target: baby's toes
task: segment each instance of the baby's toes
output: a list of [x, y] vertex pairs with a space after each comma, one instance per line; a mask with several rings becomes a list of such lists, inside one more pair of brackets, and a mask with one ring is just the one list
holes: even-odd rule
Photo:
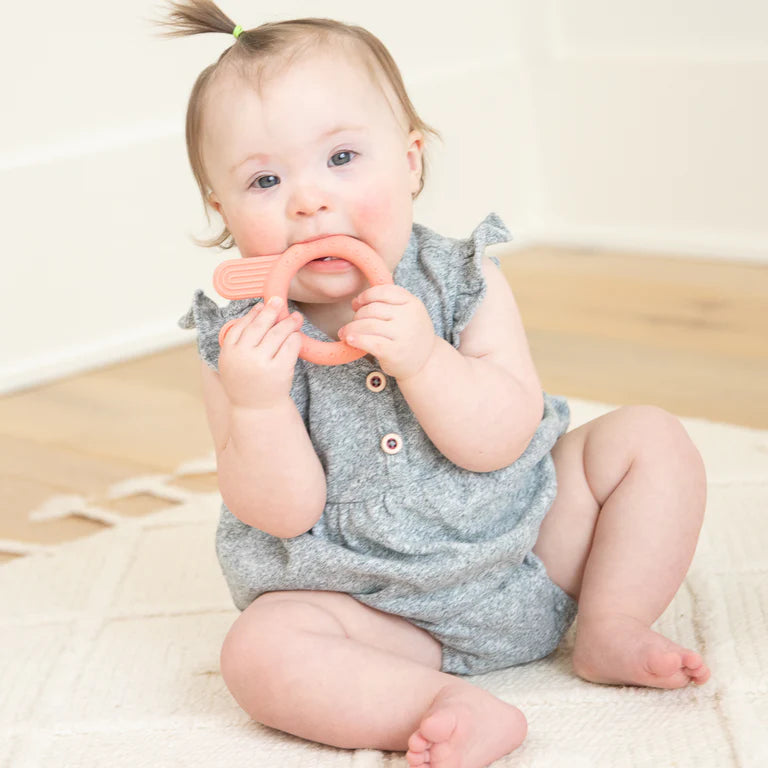
[[691, 680], [697, 685], [702, 685], [708, 681], [711, 675], [711, 671], [707, 668], [702, 671], [697, 670], [695, 674], [691, 674]]
[[687, 650], [683, 652], [682, 663], [686, 669], [691, 671], [696, 670], [703, 666], [704, 662], [702, 657], [698, 652]]
[[457, 717], [455, 712], [450, 709], [437, 709], [430, 714], [421, 722], [420, 729], [420, 733], [423, 738], [430, 740], [430, 746], [434, 746], [435, 744], [449, 741], [457, 726]]
[[416, 752], [408, 751], [406, 755], [407, 764], [413, 768], [417, 768], [420, 766], [425, 765], [429, 766], [429, 752]]
[[710, 676], [710, 670], [699, 653], [692, 651], [686, 651], [683, 656], [683, 667], [684, 671], [691, 679], [695, 683], [700, 685], [706, 682]]
[[709, 680], [711, 673], [707, 665], [702, 663], [701, 665], [694, 669], [686, 667], [684, 671], [686, 672], [694, 683], [698, 685], [702, 685]]
[[409, 766], [420, 766], [428, 761], [429, 758], [427, 750], [433, 745], [422, 736], [419, 731], [415, 731], [410, 737], [408, 741], [408, 749], [406, 756]]
[[431, 746], [431, 742], [425, 739], [418, 730], [412, 734], [408, 740], [408, 750], [414, 752], [422, 752], [426, 750]]

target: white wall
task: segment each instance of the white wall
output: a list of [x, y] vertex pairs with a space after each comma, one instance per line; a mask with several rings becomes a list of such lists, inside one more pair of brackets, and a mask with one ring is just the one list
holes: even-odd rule
[[[572, 0], [478, 0], [467, 7], [431, 2], [364, 3], [339, 0], [255, 4], [249, 0], [221, 0], [224, 10], [246, 28], [271, 19], [320, 14], [368, 27], [391, 48], [422, 117], [442, 131], [446, 143], [433, 146], [430, 179], [417, 204], [417, 219], [454, 237], [465, 236], [488, 211], [497, 210], [522, 243], [531, 240], [768, 260], [768, 99], [768, 5], [760, 0]], [[172, 40], [156, 39], [147, 19], [160, 13], [160, 3], [144, 0], [115, 4], [84, 0], [72, 4], [43, 0], [6, 7], [0, 41], [0, 88], [4, 120], [0, 121], [0, 186], [3, 244], [0, 286], [0, 392], [190, 339], [174, 326], [197, 286], [211, 294], [210, 275], [223, 254], [195, 247], [191, 240], [219, 229], [208, 229], [186, 158], [183, 136], [185, 103], [195, 76], [230, 44], [223, 34]]]
[[538, 198], [532, 206], [530, 235], [545, 240], [729, 258], [747, 258], [768, 262], [768, 4], [763, 0], [577, 0], [551, 0], [539, 3], [529, 2], [527, 63], [531, 76], [532, 110], [536, 124], [538, 159], [536, 165]]

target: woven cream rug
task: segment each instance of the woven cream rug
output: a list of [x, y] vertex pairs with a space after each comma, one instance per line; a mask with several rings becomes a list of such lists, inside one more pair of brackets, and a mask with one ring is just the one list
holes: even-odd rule
[[[228, 695], [217, 668], [221, 639], [236, 616], [215, 559], [213, 543], [218, 507], [217, 495], [189, 492], [173, 484], [182, 476], [211, 470], [212, 459], [189, 463], [170, 476], [137, 478], [110, 490], [114, 499], [147, 492], [169, 501], [166, 509], [145, 517], [122, 518], [79, 497], [56, 497], [35, 512], [38, 520], [75, 512], [105, 521], [113, 526], [96, 535], [51, 549], [43, 548], [0, 567], [0, 765], [12, 767], [151, 766], [405, 767], [403, 755], [368, 750], [348, 751], [312, 744], [250, 722]], [[768, 433], [689, 419], [684, 424], [704, 456], [709, 474], [708, 511], [697, 554], [684, 586], [658, 623], [659, 630], [681, 643], [702, 650], [714, 672], [709, 684], [673, 691], [591, 685], [575, 677], [570, 668], [570, 635], [556, 653], [541, 662], [473, 678], [475, 682], [522, 708], [529, 720], [530, 734], [522, 748], [494, 765], [524, 768], [620, 768], [627, 766], [712, 768], [768, 766]], [[610, 410], [609, 406], [572, 400], [574, 426]]]

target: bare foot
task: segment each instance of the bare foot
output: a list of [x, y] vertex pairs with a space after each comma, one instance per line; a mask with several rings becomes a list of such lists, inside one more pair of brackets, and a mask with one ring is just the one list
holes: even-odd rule
[[480, 768], [488, 765], [500, 757], [516, 749], [523, 741], [527, 732], [527, 722], [521, 711], [481, 689], [462, 683], [447, 686], [440, 691], [424, 716], [418, 728], [409, 738], [406, 758], [410, 766], [425, 766], [425, 768]]
[[586, 620], [579, 619], [573, 657], [574, 669], [579, 676], [590, 681], [600, 683], [649, 686], [670, 689], [683, 687], [692, 682], [700, 686], [710, 678], [710, 671], [699, 654], [676, 644], [630, 617], [618, 616]]

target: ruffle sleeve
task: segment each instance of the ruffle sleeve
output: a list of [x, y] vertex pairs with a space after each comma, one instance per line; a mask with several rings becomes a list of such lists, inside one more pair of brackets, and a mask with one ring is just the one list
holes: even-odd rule
[[[458, 348], [460, 341], [460, 334], [467, 326], [486, 293], [486, 282], [482, 269], [482, 262], [486, 247], [493, 244], [509, 242], [512, 238], [507, 228], [499, 216], [492, 212], [475, 228], [469, 238], [458, 242], [459, 252], [453, 261], [455, 268], [449, 278], [456, 281], [452, 328], [449, 340], [454, 347]], [[499, 259], [489, 254], [492, 261], [499, 267]]]
[[[201, 290], [197, 290], [194, 294], [192, 305], [186, 314], [179, 319], [178, 324], [183, 329], [198, 329], [198, 349], [201, 359], [212, 369], [217, 370], [220, 351], [218, 337], [221, 328], [225, 323], [243, 316], [257, 303], [263, 300], [255, 298], [231, 301], [225, 307], [220, 307]], [[308, 408], [309, 394], [305, 360], [299, 359], [296, 366], [290, 395], [301, 415], [304, 422], [308, 426]]]
[[220, 307], [201, 290], [197, 290], [194, 295], [192, 305], [186, 314], [179, 319], [178, 323], [181, 328], [188, 329], [196, 328], [198, 332], [198, 348], [200, 356], [211, 368], [218, 371], [218, 361], [220, 349], [218, 338], [220, 329], [226, 322], [240, 317], [247, 313], [260, 299], [245, 299], [233, 301], [224, 307]]

